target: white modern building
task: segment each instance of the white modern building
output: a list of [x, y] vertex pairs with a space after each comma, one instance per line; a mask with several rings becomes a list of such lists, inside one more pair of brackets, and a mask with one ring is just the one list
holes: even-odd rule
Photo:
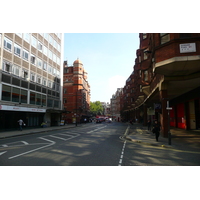
[[30, 127], [35, 127], [40, 126], [43, 121], [49, 126], [59, 125], [62, 109], [62, 94], [63, 72], [62, 62], [63, 42], [63, 34], [59, 33], [0, 33], [0, 130], [13, 129], [19, 127], [17, 122], [20, 118]]

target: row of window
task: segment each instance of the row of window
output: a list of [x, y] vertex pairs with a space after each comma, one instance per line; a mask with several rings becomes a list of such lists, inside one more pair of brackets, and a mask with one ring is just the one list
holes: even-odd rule
[[[20, 57], [21, 57], [26, 60], [29, 61], [29, 52], [18, 45], [19, 44], [14, 43], [14, 45], [13, 44], [13, 42], [9, 39], [5, 37], [4, 38], [4, 49], [5, 49], [11, 52], [13, 51], [13, 46], [14, 46], [14, 54]], [[39, 42], [38, 41], [38, 45], [37, 46], [39, 51], [40, 51], [45, 55], [49, 57], [49, 59], [53, 60], [53, 61], [59, 65], [60, 65], [60, 58], [50, 50]], [[35, 56], [32, 54], [30, 54], [30, 60], [32, 64], [35, 64]]]
[[24, 90], [25, 89], [21, 89], [14, 87], [13, 87], [6, 85], [2, 85], [2, 98], [1, 100], [5, 101], [9, 101], [21, 104], [22, 103], [24, 103], [34, 105], [51, 107], [59, 108], [59, 100], [47, 99], [46, 95], [44, 95], [30, 91]]
[[[37, 42], [39, 45], [39, 43], [41, 44], [34, 36], [29, 33], [15, 33], [19, 36], [25, 40], [29, 43], [36, 48], [37, 48]], [[38, 33], [43, 37], [55, 48], [60, 52], [61, 51], [61, 47], [59, 43], [54, 40], [52, 36], [47, 33]]]
[[[30, 73], [30, 77], [29, 77], [28, 70], [22, 68], [16, 65], [11, 65], [9, 62], [3, 61], [2, 70], [15, 75], [23, 78], [27, 80], [29, 78], [30, 78], [30, 81], [32, 81], [42, 85], [46, 86], [55, 90], [58, 91], [60, 90], [60, 86], [59, 84], [55, 84], [53, 81], [49, 80], [48, 80], [40, 75], [37, 74], [33, 72]], [[60, 74], [56, 74], [60, 72], [54, 68], [53, 69], [53, 74], [58, 76]]]
[[[51, 66], [39, 59], [37, 59], [37, 67], [46, 71], [50, 74], [56, 76], [56, 77], [60, 77], [60, 71], [55, 68]], [[8, 72], [8, 73], [12, 73], [16, 75], [17, 76], [21, 76], [21, 67], [18, 66], [14, 64], [13, 66], [11, 63], [4, 60], [2, 64], [2, 70]]]

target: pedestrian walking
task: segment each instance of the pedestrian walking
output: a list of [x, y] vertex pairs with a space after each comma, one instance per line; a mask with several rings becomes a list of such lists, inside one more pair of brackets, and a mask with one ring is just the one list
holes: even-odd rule
[[158, 138], [160, 134], [160, 126], [157, 120], [156, 120], [153, 126], [152, 132], [155, 133], [156, 141], [158, 141]]
[[22, 125], [26, 125], [25, 124], [21, 118], [18, 122], [19, 123], [20, 131], [22, 131]]
[[149, 119], [147, 123], [148, 127], [148, 130], [151, 131], [151, 120]]
[[84, 122], [85, 124], [87, 120], [87, 119], [85, 117]]

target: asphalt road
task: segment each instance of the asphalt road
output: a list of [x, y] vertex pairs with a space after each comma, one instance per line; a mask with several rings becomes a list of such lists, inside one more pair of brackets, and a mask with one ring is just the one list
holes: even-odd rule
[[187, 166], [200, 165], [199, 152], [190, 152], [174, 149], [168, 149], [152, 146], [143, 145], [120, 139], [127, 129], [127, 125], [125, 124], [115, 122], [109, 124], [105, 123], [99, 124], [88, 124], [69, 129], [65, 129], [43, 133], [39, 133], [35, 134], [0, 140], [0, 165], [3, 166]]

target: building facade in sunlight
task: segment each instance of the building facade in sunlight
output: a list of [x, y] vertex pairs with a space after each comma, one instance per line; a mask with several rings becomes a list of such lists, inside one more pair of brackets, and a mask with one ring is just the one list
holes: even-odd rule
[[90, 116], [89, 110], [90, 108], [90, 86], [87, 80], [88, 75], [86, 71], [83, 66], [83, 63], [78, 59], [74, 61], [73, 65], [69, 66], [68, 65], [67, 61], [64, 61], [63, 68], [64, 72], [63, 79], [63, 102], [64, 110], [65, 110], [62, 116], [62, 119], [67, 123], [76, 123], [83, 122], [85, 118], [86, 119], [89, 120]]
[[[134, 74], [131, 79], [134, 79], [134, 84], [129, 88], [133, 91], [124, 90], [124, 99], [122, 99], [124, 107], [121, 111], [123, 117], [127, 120], [134, 119], [138, 119], [138, 121], [146, 125], [148, 119], [154, 120], [157, 119], [161, 124], [161, 132], [164, 137], [168, 137], [169, 126], [185, 129], [200, 129], [200, 47], [200, 33], [139, 33], [140, 45], [138, 51], [137, 49], [135, 63], [133, 68]], [[130, 84], [126, 83], [126, 87], [128, 88]], [[169, 118], [168, 115], [168, 110], [169, 112]]]
[[14, 129], [18, 127], [18, 121], [20, 118], [30, 127], [35, 127], [40, 126], [42, 122], [45, 122], [47, 126], [59, 125], [62, 111], [62, 87], [63, 69], [61, 64], [62, 56], [62, 34], [58, 33], [0, 33], [0, 129]]

